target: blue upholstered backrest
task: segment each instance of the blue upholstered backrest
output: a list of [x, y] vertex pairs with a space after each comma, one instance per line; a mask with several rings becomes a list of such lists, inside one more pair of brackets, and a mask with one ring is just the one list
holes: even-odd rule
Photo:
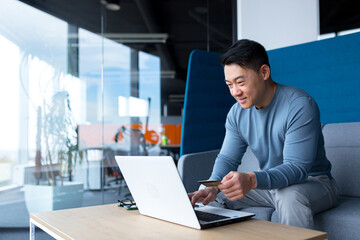
[[[308, 92], [318, 103], [320, 110], [322, 123], [360, 122], [360, 33], [353, 34], [284, 48], [268, 51], [271, 66], [272, 76], [275, 82], [298, 87]], [[225, 133], [224, 124], [228, 110], [235, 101], [230, 95], [224, 83], [223, 69], [218, 60], [219, 54], [195, 50], [190, 56], [186, 89], [181, 144], [181, 154], [198, 152], [220, 148]]]
[[360, 33], [349, 35], [288, 47], [270, 51], [268, 52], [273, 78], [276, 82], [301, 88], [310, 94], [315, 99], [319, 106], [321, 115], [321, 122], [325, 124], [329, 123], [350, 122], [355, 122], [360, 121], [360, 40]]
[[223, 69], [218, 59], [220, 54], [198, 50], [194, 50], [191, 54], [189, 60], [185, 97], [183, 117], [181, 143], [181, 155], [191, 153], [206, 151], [220, 148], [225, 132], [224, 126], [227, 113], [235, 101], [231, 96], [227, 87], [224, 81], [224, 76]]

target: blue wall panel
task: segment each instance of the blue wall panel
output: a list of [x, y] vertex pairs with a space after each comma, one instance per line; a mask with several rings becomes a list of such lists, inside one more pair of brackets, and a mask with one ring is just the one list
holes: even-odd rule
[[230, 94], [228, 89], [224, 81], [224, 76], [223, 69], [218, 59], [220, 54], [198, 50], [194, 50], [191, 54], [189, 60], [187, 82], [185, 94], [184, 111], [182, 127], [181, 146], [181, 150], [180, 155], [184, 154], [211, 150], [220, 148], [225, 134], [225, 122], [228, 111], [235, 101]]
[[322, 123], [351, 122], [360, 121], [360, 40], [360, 33], [359, 33], [318, 41], [279, 49], [273, 50], [268, 52], [271, 66], [273, 80], [279, 83], [295, 86], [305, 90], [317, 101], [320, 109]]

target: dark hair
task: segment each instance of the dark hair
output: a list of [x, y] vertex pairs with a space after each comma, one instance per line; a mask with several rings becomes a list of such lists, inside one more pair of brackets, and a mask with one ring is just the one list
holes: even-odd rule
[[243, 40], [239, 40], [231, 46], [229, 48], [220, 58], [220, 62], [223, 66], [228, 65], [234, 63], [246, 68], [253, 69], [251, 70], [259, 71], [260, 67], [264, 64], [270, 66], [267, 53], [264, 47], [260, 44], [254, 41], [246, 39], [241, 39]]

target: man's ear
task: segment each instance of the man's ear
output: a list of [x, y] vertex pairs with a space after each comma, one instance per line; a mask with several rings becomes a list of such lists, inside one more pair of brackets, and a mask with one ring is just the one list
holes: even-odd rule
[[260, 71], [259, 71], [263, 79], [264, 80], [268, 80], [270, 77], [270, 68], [267, 64], [263, 64], [260, 68]]

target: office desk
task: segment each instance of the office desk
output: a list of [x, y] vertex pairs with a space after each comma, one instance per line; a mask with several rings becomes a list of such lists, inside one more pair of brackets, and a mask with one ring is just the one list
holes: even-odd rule
[[167, 155], [172, 156], [176, 163], [177, 163], [178, 159], [179, 161], [180, 153], [180, 144], [172, 144], [164, 145], [160, 144], [160, 148], [163, 150], [167, 151]]
[[30, 214], [30, 239], [35, 240], [35, 225], [57, 239], [142, 239], [152, 239], [156, 240], [163, 239], [182, 239], [186, 240], [191, 239], [231, 239], [258, 240], [262, 239], [271, 240], [296, 240], [305, 239], [318, 240], [327, 238], [327, 234], [323, 232], [289, 226], [271, 222], [253, 219], [242, 222], [204, 230], [198, 230], [140, 215], [138, 211], [134, 210], [129, 211], [119, 207], [115, 204], [97, 206]]

